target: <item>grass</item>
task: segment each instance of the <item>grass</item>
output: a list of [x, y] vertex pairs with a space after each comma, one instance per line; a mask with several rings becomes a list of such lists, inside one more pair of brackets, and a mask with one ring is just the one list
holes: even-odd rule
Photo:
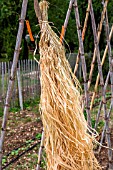
[[[33, 99], [30, 99], [26, 101], [23, 103], [24, 109], [25, 110], [26, 109], [30, 111], [31, 110], [35, 112], [38, 112], [39, 108], [38, 110], [38, 105], [40, 100], [39, 96]], [[19, 106], [18, 107], [18, 103], [14, 105], [16, 106], [15, 107], [11, 107], [9, 111], [15, 113], [20, 111], [21, 110]], [[0, 117], [4, 116], [3, 115], [3, 108], [1, 105], [0, 110]]]

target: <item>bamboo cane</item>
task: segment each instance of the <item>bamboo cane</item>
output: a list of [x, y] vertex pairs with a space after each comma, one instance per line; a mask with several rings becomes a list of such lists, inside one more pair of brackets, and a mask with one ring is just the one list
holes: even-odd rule
[[36, 170], [40, 170], [41, 159], [42, 157], [42, 153], [44, 145], [44, 137], [45, 139], [44, 131], [42, 131], [42, 135], [41, 142], [38, 154], [38, 163], [36, 169]]
[[[103, 102], [102, 104], [102, 99], [100, 102], [98, 111], [95, 123], [95, 129], [97, 129], [97, 127], [99, 120], [101, 110]], [[110, 74], [110, 70], [107, 75], [104, 87], [105, 92], [109, 81]]]
[[65, 35], [68, 23], [70, 15], [74, 1], [75, 0], [70, 0], [69, 6], [67, 12], [66, 17], [64, 22], [64, 26], [63, 24], [62, 29], [60, 37], [60, 42], [62, 43]]
[[89, 106], [89, 97], [88, 90], [87, 79], [87, 75], [86, 64], [84, 54], [84, 48], [82, 39], [82, 35], [81, 31], [80, 22], [78, 8], [77, 4], [77, 0], [75, 0], [74, 3], [74, 9], [76, 22], [77, 28], [78, 37], [79, 41], [80, 55], [82, 64], [82, 68], [84, 81], [84, 87], [85, 95], [86, 105], [87, 119], [88, 124], [91, 128], [91, 118]]
[[[112, 105], [111, 106], [113, 107], [113, 65], [112, 60], [113, 62], [113, 57], [111, 53], [111, 45], [109, 37], [109, 27], [108, 18], [107, 9], [106, 12], [106, 34], [108, 49], [109, 63], [110, 76], [111, 84], [111, 103]], [[112, 27], [113, 29], [113, 24]]]
[[[92, 2], [93, 1], [89, 0], [91, 3], [90, 14], [91, 16], [92, 26], [94, 37], [94, 39], [96, 51], [98, 65], [98, 69], [100, 77], [100, 83], [102, 91], [102, 99], [104, 112], [104, 116], [106, 128], [106, 132], [108, 132], [108, 134], [106, 136], [107, 142], [107, 146], [110, 147], [111, 147], [111, 144], [109, 130], [109, 120], [107, 116], [106, 100], [104, 86], [104, 81], [103, 77], [102, 68], [100, 57], [100, 53], [98, 44], [98, 40], [96, 32], [96, 27], [94, 15], [93, 9]], [[111, 159], [111, 152], [108, 152], [108, 157], [110, 161]], [[109, 164], [110, 166], [108, 167], [112, 166], [109, 160]]]
[[[84, 26], [82, 32], [82, 40], [84, 41], [86, 31], [87, 27], [87, 23], [88, 21], [90, 8], [90, 4], [88, 2], [88, 6], [86, 11], [86, 15], [84, 23]], [[78, 53], [75, 66], [74, 70], [74, 74], [76, 74], [76, 72], [78, 69], [80, 57], [80, 51], [78, 51]]]
[[[99, 72], [96, 80], [96, 83], [94, 89], [94, 91], [92, 97], [90, 106], [90, 110], [92, 110], [93, 105], [96, 94], [99, 82], [100, 77]], [[106, 45], [106, 46], [103, 57], [102, 56], [102, 61], [101, 65], [103, 66], [105, 60], [108, 50], [108, 45]], [[113, 26], [112, 26], [109, 36], [109, 40], [111, 40], [113, 32]]]
[[17, 37], [15, 49], [14, 54], [13, 63], [12, 65], [10, 78], [9, 82], [8, 89], [6, 97], [5, 107], [4, 108], [4, 114], [3, 118], [2, 127], [0, 141], [0, 170], [2, 170], [2, 161], [3, 151], [3, 147], [5, 136], [6, 128], [9, 112], [11, 97], [12, 97], [12, 93], [14, 85], [14, 81], [16, 73], [17, 67], [18, 57], [19, 59], [20, 48], [22, 37], [24, 26], [24, 24], [26, 13], [27, 8], [28, 0], [23, 0], [21, 13], [21, 17], [20, 19], [18, 32]]
[[[106, 15], [105, 20], [106, 18], [105, 22], [106, 20], [105, 24], [106, 22], [106, 36], [108, 48], [109, 63], [110, 76], [111, 84], [111, 97], [112, 95], [111, 100], [111, 107], [109, 111], [109, 115], [107, 115], [107, 118], [105, 126], [106, 125], [106, 136], [109, 148], [111, 147], [110, 134], [110, 129], [107, 128], [108, 126], [109, 128], [110, 111], [111, 112], [113, 105], [113, 67], [112, 60], [113, 58], [111, 52], [111, 46], [109, 38], [109, 25], [108, 18], [107, 9], [106, 11]], [[108, 149], [109, 163], [109, 169], [113, 169], [113, 165], [112, 160], [113, 156], [112, 154], [112, 150]]]
[[100, 83], [102, 91], [102, 99], [104, 107], [104, 116], [106, 117], [107, 116], [106, 103], [105, 93], [104, 86], [104, 80], [102, 71], [102, 67], [100, 57], [100, 53], [98, 44], [98, 40], [96, 30], [96, 25], [94, 15], [92, 3], [92, 0], [88, 0], [91, 2], [90, 14], [91, 16], [92, 26], [94, 38], [94, 40], [96, 51], [98, 65], [98, 69], [100, 77]]
[[[100, 153], [102, 146], [102, 145], [105, 135], [106, 128], [106, 124], [105, 124], [103, 129], [101, 137], [100, 144], [98, 151], [98, 153]], [[110, 117], [110, 115], [112, 108], [112, 104], [110, 104], [110, 108], [108, 113], [108, 117]], [[110, 147], [111, 149], [111, 146]]]
[[[97, 38], [98, 44], [99, 44], [101, 32], [102, 30], [102, 25], [105, 17], [105, 13], [107, 8], [108, 0], [106, 0], [105, 3], [105, 4], [103, 8], [102, 15], [101, 13], [101, 18], [98, 30]], [[91, 80], [92, 80], [92, 76], [94, 68], [96, 56], [96, 48], [94, 48], [93, 59], [92, 60], [90, 72], [89, 76], [88, 85], [88, 90], [90, 88]], [[98, 85], [97, 84], [97, 86], [98, 86]]]
[[38, 21], [41, 29], [41, 27], [42, 16], [39, 5], [38, 0], [34, 0], [34, 8], [36, 16], [38, 19]]
[[[37, 16], [40, 27], [41, 29], [41, 21], [43, 20], [43, 16], [42, 16], [38, 1], [39, 0], [34, 0], [34, 7], [36, 15]], [[36, 169], [36, 170], [40, 170], [40, 166], [41, 162], [42, 152], [44, 145], [44, 138], [45, 134], [44, 136], [44, 130], [42, 133], [41, 144], [39, 149], [38, 158], [38, 163]]]

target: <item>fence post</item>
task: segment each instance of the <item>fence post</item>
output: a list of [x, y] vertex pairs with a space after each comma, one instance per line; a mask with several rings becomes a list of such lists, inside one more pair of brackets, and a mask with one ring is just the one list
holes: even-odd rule
[[19, 101], [21, 110], [23, 110], [23, 103], [22, 90], [21, 82], [20, 73], [20, 68], [18, 68], [17, 71], [17, 77], [18, 85], [19, 97]]
[[2, 93], [4, 99], [4, 63], [2, 61]]

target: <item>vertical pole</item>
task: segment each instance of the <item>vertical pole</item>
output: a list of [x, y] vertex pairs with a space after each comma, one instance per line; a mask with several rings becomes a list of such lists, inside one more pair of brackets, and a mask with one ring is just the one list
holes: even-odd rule
[[89, 106], [89, 99], [88, 88], [87, 77], [86, 62], [85, 63], [84, 49], [82, 37], [80, 22], [78, 8], [77, 4], [77, 0], [75, 0], [74, 3], [74, 8], [76, 21], [77, 29], [78, 36], [79, 42], [80, 55], [81, 59], [82, 67], [84, 82], [85, 99], [86, 105], [87, 119], [88, 124], [91, 128], [91, 118]]
[[[102, 71], [102, 67], [100, 58], [100, 54], [98, 42], [98, 39], [96, 31], [96, 25], [94, 15], [92, 3], [92, 0], [88, 0], [91, 2], [90, 14], [91, 16], [92, 26], [94, 37], [95, 46], [97, 59], [98, 65], [98, 69], [100, 77], [100, 82], [102, 93], [102, 99], [104, 112], [104, 116], [106, 129], [107, 145], [109, 147], [111, 147], [111, 144], [109, 130], [109, 121], [107, 113], [106, 102], [105, 92], [104, 85], [104, 80]], [[111, 154], [109, 151], [108, 153], [108, 157], [109, 159], [111, 158]], [[110, 160], [109, 161], [110, 164]]]
[[17, 77], [18, 85], [19, 97], [19, 101], [21, 110], [23, 110], [23, 103], [22, 90], [21, 82], [20, 73], [20, 62], [19, 64], [19, 68], [17, 70]]
[[63, 24], [62, 29], [60, 37], [60, 41], [62, 44], [66, 31], [69, 20], [70, 15], [74, 1], [75, 0], [70, 0], [69, 6], [67, 12], [66, 17], [64, 22], [64, 26]]
[[4, 99], [4, 62], [2, 62], [2, 95]]
[[[99, 44], [101, 32], [102, 32], [102, 25], [105, 18], [106, 9], [107, 9], [108, 0], [106, 0], [105, 3], [104, 8], [103, 6], [103, 10], [101, 14], [101, 18], [99, 26], [97, 30], [97, 38], [98, 44]], [[89, 89], [91, 84], [92, 76], [94, 68], [96, 56], [96, 48], [94, 48], [93, 59], [92, 57], [91, 67], [89, 75], [88, 88]]]
[[[109, 38], [109, 25], [108, 18], [107, 9], [106, 12], [105, 19], [106, 23], [105, 21], [106, 25], [106, 37], [108, 48], [109, 63], [110, 76], [111, 84], [111, 108], [110, 107], [109, 115], [107, 115], [107, 119], [108, 119], [106, 127], [107, 126], [109, 126], [110, 113], [112, 106], [113, 108], [113, 63], [112, 65], [113, 58], [111, 52], [111, 46]], [[113, 158], [112, 154], [112, 150], [108, 149], [109, 166], [109, 170], [113, 169], [112, 156]], [[106, 128], [106, 135], [108, 146], [111, 147], [110, 134], [110, 129]]]
[[[90, 110], [92, 110], [93, 105], [95, 97], [97, 90], [99, 82], [100, 77], [99, 73], [98, 73], [95, 85], [93, 94], [91, 99]], [[103, 65], [105, 61], [106, 56], [108, 51], [108, 44], [107, 44], [103, 55], [101, 64], [103, 67]], [[113, 32], [113, 26], [112, 26], [109, 36], [109, 40], [111, 40]], [[89, 86], [90, 88], [90, 83]], [[95, 50], [95, 52], [96, 52], [96, 51]], [[94, 60], [93, 59], [93, 61], [94, 61]]]
[[[90, 8], [90, 4], [88, 2], [88, 6], [86, 11], [86, 15], [84, 23], [84, 26], [82, 32], [82, 40], [84, 41], [86, 31], [88, 19], [89, 17]], [[78, 51], [77, 58], [76, 57], [76, 62], [74, 70], [74, 74], [76, 74], [79, 64], [80, 56], [80, 51]]]
[[44, 136], [44, 131], [42, 131], [41, 143], [40, 146], [38, 154], [38, 161], [37, 165], [36, 170], [40, 170], [41, 159], [42, 157], [42, 153], [44, 145], [45, 135]]
[[2, 163], [3, 151], [3, 147], [5, 136], [6, 128], [9, 112], [10, 105], [12, 94], [13, 89], [14, 85], [14, 83], [17, 67], [18, 57], [19, 59], [20, 48], [22, 37], [24, 27], [24, 23], [27, 9], [27, 6], [28, 0], [23, 0], [21, 14], [19, 25], [19, 29], [18, 30], [16, 44], [14, 53], [13, 62], [11, 70], [11, 72], [8, 88], [6, 98], [4, 110], [4, 114], [3, 119], [1, 131], [0, 142], [0, 170], [2, 170]]
[[38, 21], [41, 29], [41, 27], [42, 16], [39, 5], [38, 0], [34, 0], [34, 8], [36, 16], [38, 19]]

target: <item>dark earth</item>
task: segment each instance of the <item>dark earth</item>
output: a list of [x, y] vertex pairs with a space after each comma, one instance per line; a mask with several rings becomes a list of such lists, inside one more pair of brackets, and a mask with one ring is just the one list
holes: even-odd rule
[[[29, 141], [35, 138], [37, 134], [41, 134], [42, 130], [42, 124], [41, 122], [39, 113], [26, 110], [18, 112], [15, 113], [11, 112], [9, 116], [8, 123], [5, 140], [4, 149], [4, 155], [6, 155], [11, 152], [14, 154], [9, 155], [6, 160], [3, 166], [3, 167], [15, 157], [17, 157], [19, 153], [22, 153], [27, 148], [24, 146], [21, 146], [28, 141]], [[20, 157], [18, 159], [5, 169], [10, 170], [15, 170], [19, 169], [26, 170], [32, 170], [36, 168], [37, 162], [37, 158], [39, 146], [38, 144], [38, 147], [36, 147], [26, 153]], [[106, 148], [102, 148], [100, 154], [98, 155], [97, 153], [95, 154], [99, 162], [102, 167], [102, 170], [107, 170], [108, 168], [108, 163], [107, 152], [108, 152]], [[29, 144], [27, 149], [37, 143], [37, 141], [40, 142], [40, 140], [39, 139], [35, 139]], [[12, 151], [16, 148], [21, 148], [23, 147], [23, 149], [21, 150], [16, 154], [15, 155]], [[111, 132], [112, 147], [113, 145], [113, 131], [111, 130], [112, 134]], [[98, 141], [100, 138], [101, 137], [98, 137]], [[34, 154], [36, 156], [31, 156]], [[105, 145], [106, 145], [106, 143], [102, 144]], [[28, 163], [30, 160], [30, 164]], [[25, 167], [25, 163], [26, 161], [26, 165]], [[1, 119], [0, 122], [1, 124]]]

